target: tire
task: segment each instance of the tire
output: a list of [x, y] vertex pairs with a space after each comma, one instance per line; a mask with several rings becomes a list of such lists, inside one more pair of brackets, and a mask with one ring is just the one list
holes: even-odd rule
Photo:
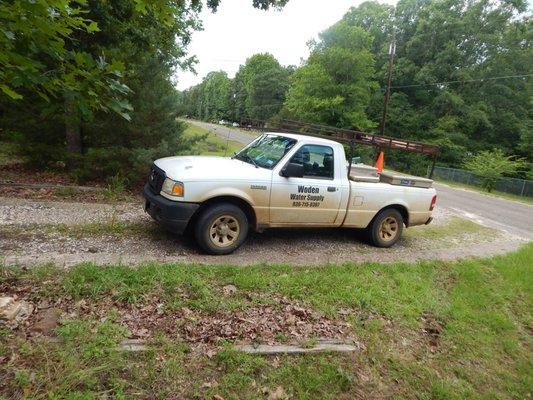
[[195, 239], [202, 250], [211, 255], [221, 255], [230, 254], [242, 245], [248, 236], [249, 228], [249, 223], [245, 214], [241, 208], [230, 203], [220, 203], [209, 206], [203, 210], [196, 221], [194, 228]]
[[386, 248], [393, 246], [401, 237], [404, 223], [402, 215], [396, 209], [390, 208], [379, 212], [373, 220], [369, 227], [369, 231], [368, 233], [371, 244], [377, 247]]

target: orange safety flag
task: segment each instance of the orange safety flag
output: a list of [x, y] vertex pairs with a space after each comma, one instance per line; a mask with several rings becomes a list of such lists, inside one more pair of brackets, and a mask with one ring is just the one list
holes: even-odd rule
[[376, 161], [375, 166], [377, 168], [379, 173], [381, 173], [383, 172], [384, 164], [384, 153], [385, 152], [381, 151], [378, 156]]

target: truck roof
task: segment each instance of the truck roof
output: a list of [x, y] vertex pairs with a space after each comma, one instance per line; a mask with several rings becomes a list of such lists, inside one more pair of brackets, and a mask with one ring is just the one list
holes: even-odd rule
[[286, 137], [297, 140], [298, 141], [307, 140], [314, 143], [318, 143], [331, 145], [334, 144], [338, 145], [340, 143], [339, 142], [314, 136], [305, 135], [301, 134], [294, 134], [282, 132], [265, 132], [265, 134], [269, 134], [281, 136]]

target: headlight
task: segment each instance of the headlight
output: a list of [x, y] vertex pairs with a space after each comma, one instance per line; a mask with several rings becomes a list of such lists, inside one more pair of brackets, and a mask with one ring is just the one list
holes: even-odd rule
[[172, 196], [179, 197], [183, 197], [184, 195], [184, 186], [182, 182], [180, 182], [174, 181], [168, 178], [166, 178], [162, 186], [162, 191], [167, 194]]

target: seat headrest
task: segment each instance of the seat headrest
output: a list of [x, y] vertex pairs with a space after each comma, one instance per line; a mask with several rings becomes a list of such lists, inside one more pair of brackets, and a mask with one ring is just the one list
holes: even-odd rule
[[333, 167], [333, 156], [329, 154], [325, 154], [323, 160], [323, 164], [325, 168], [329, 169]]
[[302, 150], [302, 154], [303, 162], [308, 163], [310, 160], [310, 154], [308, 149], [304, 148]]

